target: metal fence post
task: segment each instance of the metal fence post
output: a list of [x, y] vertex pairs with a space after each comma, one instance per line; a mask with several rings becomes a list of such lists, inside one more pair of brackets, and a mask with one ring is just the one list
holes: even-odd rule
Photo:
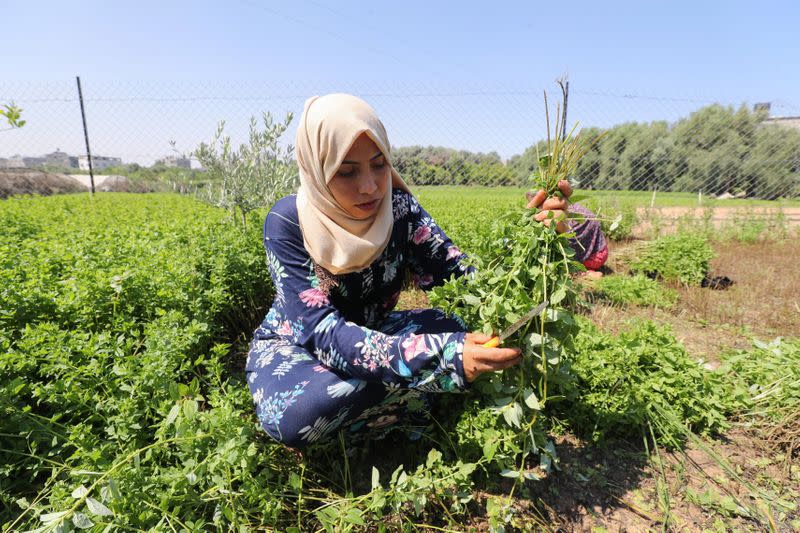
[[93, 168], [88, 133], [81, 85], [80, 77], [76, 76], [78, 92], [80, 104], [82, 118], [86, 149], [88, 163], [90, 176], [91, 194], [95, 194], [95, 186], [93, 174]]

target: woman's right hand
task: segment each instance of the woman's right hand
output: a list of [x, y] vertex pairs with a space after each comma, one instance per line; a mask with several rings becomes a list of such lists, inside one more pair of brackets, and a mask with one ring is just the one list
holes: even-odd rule
[[465, 376], [468, 382], [472, 382], [481, 374], [485, 372], [502, 370], [515, 365], [521, 361], [521, 350], [517, 348], [487, 348], [482, 345], [493, 337], [479, 332], [466, 334], [462, 358]]

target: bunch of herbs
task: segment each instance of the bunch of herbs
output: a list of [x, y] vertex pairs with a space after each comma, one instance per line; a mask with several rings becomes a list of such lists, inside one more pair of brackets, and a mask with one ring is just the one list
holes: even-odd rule
[[699, 285], [708, 273], [710, 260], [715, 256], [706, 236], [694, 233], [683, 232], [672, 235], [666, 235], [637, 248], [635, 256], [628, 266], [633, 273], [641, 273], [651, 277], [689, 285]]

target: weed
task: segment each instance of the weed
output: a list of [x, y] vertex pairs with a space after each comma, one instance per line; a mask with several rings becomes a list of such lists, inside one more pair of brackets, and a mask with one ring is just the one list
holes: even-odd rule
[[[567, 398], [556, 407], [559, 413], [566, 417], [573, 429], [596, 440], [615, 435], [640, 436], [651, 419], [661, 419], [654, 408], [658, 406], [668, 407], [676, 412], [681, 423], [703, 433], [715, 433], [727, 427], [726, 415], [732, 408], [719, 376], [703, 369], [699, 363], [691, 359], [683, 347], [666, 327], [643, 321], [614, 337], [604, 333], [587, 320], [580, 318], [580, 331], [574, 342], [574, 349], [568, 357], [575, 380], [558, 387], [558, 392]], [[658, 438], [670, 442], [679, 442], [681, 434], [663, 424], [654, 426]]]
[[609, 199], [601, 196], [599, 197], [591, 197], [582, 202], [595, 213], [599, 222], [604, 235], [611, 241], [623, 241], [630, 240], [633, 236], [633, 230], [639, 221], [637, 215], [635, 206], [628, 203], [623, 203], [617, 199]]
[[714, 255], [713, 251], [705, 236], [691, 233], [680, 233], [662, 237], [639, 248], [636, 256], [630, 264], [630, 268], [632, 272], [690, 285], [699, 285], [706, 276], [709, 266], [709, 262]]
[[673, 289], [665, 287], [658, 282], [641, 274], [637, 274], [633, 276], [619, 275], [609, 275], [597, 280], [593, 286], [599, 297], [604, 299], [614, 304], [646, 306], [668, 308], [673, 306], [678, 298], [677, 292]]
[[726, 373], [728, 381], [733, 384], [738, 409], [749, 416], [760, 416], [775, 422], [782, 420], [786, 415], [796, 410], [800, 402], [800, 339], [785, 339], [777, 338], [768, 343], [755, 339], [753, 349], [730, 351], [722, 354], [723, 365], [719, 371]]

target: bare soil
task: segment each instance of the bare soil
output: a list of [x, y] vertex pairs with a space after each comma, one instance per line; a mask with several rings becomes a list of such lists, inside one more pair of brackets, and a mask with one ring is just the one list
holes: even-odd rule
[[86, 190], [79, 182], [64, 175], [50, 173], [33, 169], [0, 169], [0, 199], [18, 195], [46, 195], [81, 192]]
[[[645, 451], [625, 442], [610, 443], [601, 448], [568, 436], [557, 440], [562, 469], [545, 481], [531, 486], [535, 493], [521, 507], [528, 506], [530, 515], [540, 524], [542, 513], [547, 517], [548, 529], [558, 531], [716, 531], [762, 531], [774, 524], [775, 530], [790, 531], [797, 527], [798, 510], [785, 510], [800, 498], [800, 476], [789, 477], [782, 465], [782, 459], [764, 450], [756, 437], [740, 429], [729, 431], [724, 439], [691, 443], [682, 451], [659, 450], [657, 454], [649, 456]], [[771, 502], [784, 502], [785, 506]]]
[[[673, 309], [664, 309], [595, 305], [591, 311], [591, 318], [606, 330], [617, 331], [633, 320], [643, 318], [671, 325], [676, 335], [685, 345], [689, 352], [708, 361], [714, 361], [720, 351], [730, 348], [745, 348], [750, 346], [754, 337], [768, 340], [778, 336], [789, 337], [800, 336], [800, 269], [795, 265], [800, 254], [800, 241], [793, 239], [748, 244], [735, 242], [714, 244], [716, 256], [710, 263], [710, 276], [728, 276], [735, 284], [726, 290], [715, 290], [698, 287], [673, 286], [679, 293], [679, 302]], [[623, 254], [625, 248], [636, 243], [612, 243], [610, 257]], [[614, 268], [621, 272], [625, 266], [616, 264]]]
[[[35, 169], [0, 169], [0, 200], [11, 196], [30, 195], [46, 196], [56, 194], [77, 193], [86, 192], [90, 186], [89, 176], [51, 173]], [[133, 192], [138, 193], [151, 192], [157, 189], [151, 184], [132, 182], [125, 176], [111, 175], [95, 175], [96, 192]]]

